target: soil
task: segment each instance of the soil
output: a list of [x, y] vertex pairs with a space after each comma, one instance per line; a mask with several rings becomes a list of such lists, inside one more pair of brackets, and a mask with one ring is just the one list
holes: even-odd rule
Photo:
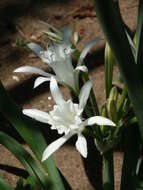
[[[1, 23], [4, 23], [1, 31], [0, 29], [0, 34], [3, 36], [0, 40], [0, 77], [6, 89], [21, 108], [36, 108], [45, 111], [50, 111], [55, 103], [47, 97], [51, 97], [48, 85], [43, 85], [35, 90], [32, 89], [35, 76], [31, 75], [21, 74], [17, 75], [13, 73], [14, 69], [23, 65], [27, 65], [36, 66], [48, 71], [51, 69], [41, 62], [40, 59], [30, 52], [26, 52], [23, 48], [17, 47], [16, 42], [19, 37], [23, 39], [23, 43], [25, 43], [33, 41], [41, 44], [45, 47], [45, 37], [43, 36], [43, 32], [48, 30], [47, 22], [48, 23], [60, 28], [70, 23], [71, 31], [78, 31], [79, 35], [79, 41], [77, 45], [78, 49], [81, 50], [89, 40], [99, 35], [103, 35], [97, 20], [95, 12], [91, 1], [89, 0], [81, 1], [83, 0], [76, 0], [70, 1], [66, 0], [62, 1], [47, 1], [40, 2], [36, 1], [35, 5], [29, 8], [25, 5], [26, 11], [19, 16], [15, 15], [12, 19], [1, 19]], [[73, 139], [54, 154], [57, 166], [67, 178], [74, 190], [95, 190], [97, 185], [93, 178], [97, 178], [96, 173], [92, 173], [96, 175], [91, 177], [91, 172], [95, 172], [95, 170], [98, 166], [98, 154], [94, 154], [89, 152], [89, 159], [83, 160], [79, 154], [75, 149], [74, 142], [75, 144], [75, 139]], [[105, 41], [103, 41], [91, 50], [87, 60], [87, 65], [90, 66], [90, 77], [96, 77], [96, 82], [94, 88], [99, 106], [101, 106], [105, 100], [104, 77], [103, 52]], [[136, 27], [136, 23], [138, 0], [120, 0], [121, 13], [125, 22], [130, 28], [133, 33]], [[20, 163], [14, 158], [15, 157], [0, 144], [0, 163], [8, 164], [20, 167], [22, 167]], [[115, 173], [115, 178], [116, 190], [119, 189], [123, 153], [115, 151], [114, 155]], [[18, 178], [1, 170], [0, 171], [0, 175], [9, 181], [10, 184], [15, 185]], [[70, 92], [65, 88], [61, 88], [65, 98], [66, 99], [70, 98]], [[117, 66], [115, 67], [115, 76], [118, 72]], [[22, 145], [25, 147], [29, 150], [28, 145]], [[57, 138], [55, 132], [53, 138]], [[71, 35], [72, 39], [73, 35]]]

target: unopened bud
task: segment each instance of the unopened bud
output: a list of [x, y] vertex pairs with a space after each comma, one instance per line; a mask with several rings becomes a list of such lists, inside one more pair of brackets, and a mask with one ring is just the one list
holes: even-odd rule
[[109, 101], [115, 100], [114, 101], [116, 102], [117, 101], [118, 91], [116, 87], [114, 87], [116, 86], [112, 87], [111, 92], [110, 90]]

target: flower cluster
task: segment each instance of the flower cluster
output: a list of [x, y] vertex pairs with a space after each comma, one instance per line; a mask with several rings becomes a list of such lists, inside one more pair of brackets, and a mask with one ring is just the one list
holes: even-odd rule
[[[38, 45], [34, 43], [28, 44], [28, 47], [36, 54], [40, 57], [42, 61], [50, 66], [54, 70], [55, 74], [48, 73], [36, 67], [26, 66], [20, 67], [15, 70], [15, 72], [25, 72], [37, 74], [41, 75], [41, 77], [38, 77], [35, 81], [34, 87], [36, 87], [43, 83], [43, 82], [50, 81], [50, 90], [56, 105], [54, 105], [53, 110], [48, 113], [35, 109], [24, 109], [23, 112], [24, 114], [37, 120], [49, 124], [51, 127], [51, 129], [57, 130], [58, 134], [64, 134], [64, 135], [49, 145], [44, 151], [42, 159], [43, 161], [49, 158], [49, 156], [55, 152], [59, 148], [70, 138], [74, 135], [77, 135], [76, 148], [80, 153], [83, 157], [87, 158], [87, 143], [86, 139], [83, 134], [83, 130], [84, 130], [86, 126], [97, 125], [102, 125], [115, 126], [115, 124], [110, 120], [104, 117], [100, 116], [94, 116], [87, 119], [83, 118], [82, 114], [86, 105], [90, 92], [94, 82], [90, 80], [84, 84], [80, 91], [79, 88], [79, 71], [88, 72], [87, 66], [82, 65], [83, 60], [87, 53], [90, 48], [95, 45], [97, 41], [101, 40], [103, 38], [98, 37], [95, 39], [90, 41], [86, 46], [81, 53], [79, 57], [78, 63], [76, 68], [73, 67], [72, 62], [72, 54], [75, 50], [71, 48], [71, 44], [67, 39], [63, 43], [51, 45], [46, 51]], [[65, 101], [58, 87], [57, 82], [67, 86], [71, 89], [77, 94], [79, 94], [79, 104], [71, 102], [72, 100]]]
[[53, 110], [48, 113], [46, 113], [42, 111], [34, 109], [24, 109], [23, 112], [24, 114], [44, 123], [48, 123], [51, 127], [51, 129], [56, 129], [60, 135], [64, 133], [64, 136], [63, 136], [49, 145], [45, 150], [43, 154], [42, 161], [46, 160], [49, 156], [64, 144], [68, 139], [74, 135], [75, 135], [79, 136], [76, 142], [76, 147], [82, 156], [86, 158], [87, 156], [87, 143], [85, 138], [82, 134], [82, 132], [86, 126], [90, 126], [95, 124], [98, 125], [104, 125], [115, 126], [115, 124], [110, 120], [101, 116], [94, 116], [89, 118], [85, 120], [82, 116], [82, 113], [86, 104], [92, 84], [93, 84], [92, 81], [88, 81], [82, 88], [80, 94], [79, 104], [74, 104], [71, 100], [65, 101], [58, 87], [56, 79], [53, 77], [51, 77], [50, 82], [50, 88], [53, 98], [56, 103], [56, 104], [53, 109]]

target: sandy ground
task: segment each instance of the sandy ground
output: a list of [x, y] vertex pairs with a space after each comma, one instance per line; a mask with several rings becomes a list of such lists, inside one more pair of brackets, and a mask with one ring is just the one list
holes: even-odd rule
[[[40, 59], [30, 53], [25, 52], [23, 49], [16, 47], [16, 40], [19, 35], [21, 36], [25, 43], [32, 41], [45, 45], [45, 38], [40, 34], [44, 31], [48, 29], [46, 23], [50, 23], [55, 26], [61, 27], [70, 22], [70, 24], [72, 31], [78, 31], [80, 39], [77, 47], [81, 50], [90, 38], [91, 39], [98, 35], [102, 35], [102, 32], [99, 26], [91, 1], [87, 0], [86, 1], [76, 0], [72, 1], [67, 1], [65, 4], [58, 1], [39, 4], [30, 9], [25, 15], [17, 18], [14, 21], [16, 28], [14, 32], [6, 28], [5, 35], [0, 41], [0, 77], [4, 85], [12, 97], [13, 97], [20, 107], [29, 108], [36, 108], [45, 111], [51, 110], [54, 103], [52, 99], [47, 98], [52, 96], [49, 92], [48, 84], [35, 90], [32, 89], [33, 86], [34, 76], [19, 74], [18, 77], [18, 81], [13, 78], [13, 70], [19, 66], [26, 65], [37, 66], [45, 70], [49, 70], [48, 66], [41, 63]], [[91, 177], [91, 173], [98, 167], [98, 155], [90, 151], [90, 159], [92, 156], [92, 160], [88, 159], [84, 162], [79, 154], [76, 150], [74, 145], [75, 139], [74, 139], [53, 154], [57, 165], [73, 187], [73, 190], [94, 190], [96, 186], [96, 182], [93, 178], [97, 176], [95, 172]], [[96, 81], [94, 86], [94, 90], [97, 97], [98, 104], [101, 106], [105, 100], [104, 77], [104, 73], [103, 58], [103, 52], [104, 42], [92, 49], [90, 57], [91, 66], [90, 77], [96, 77]], [[132, 31], [135, 31], [136, 24], [137, 4], [137, 0], [121, 0], [120, 3], [122, 14], [125, 21], [130, 27]], [[8, 164], [20, 167], [22, 167], [20, 163], [14, 158], [12, 154], [1, 145], [0, 146], [0, 163]], [[122, 162], [122, 152], [115, 152], [114, 157], [116, 190], [119, 190], [120, 178]], [[0, 175], [2, 176], [10, 182], [10, 184], [15, 185], [17, 177], [0, 170]], [[66, 100], [70, 97], [69, 90], [62, 88], [62, 92], [63, 92]], [[118, 73], [117, 68], [115, 68], [115, 73]], [[24, 145], [28, 150], [27, 145]]]

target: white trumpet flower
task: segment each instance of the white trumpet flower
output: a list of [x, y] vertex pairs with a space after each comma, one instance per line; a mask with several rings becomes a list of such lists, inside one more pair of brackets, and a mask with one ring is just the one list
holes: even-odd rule
[[52, 68], [56, 75], [55, 76], [49, 73], [47, 73], [38, 68], [29, 66], [23, 66], [18, 68], [13, 72], [17, 72], [30, 73], [42, 75], [42, 77], [38, 77], [35, 81], [34, 87], [36, 87], [40, 85], [42, 83], [46, 81], [49, 81], [51, 76], [54, 76], [59, 83], [66, 85], [76, 91], [78, 85], [78, 81], [74, 80], [76, 79], [75, 75], [80, 71], [88, 72], [86, 71], [88, 71], [86, 66], [81, 66], [81, 65], [74, 68], [72, 64], [72, 54], [74, 50], [72, 49], [70, 44], [69, 43], [55, 44], [49, 47], [48, 46], [47, 52], [38, 45], [34, 43], [31, 43], [27, 46], [32, 50], [41, 58], [43, 62], [47, 64]]
[[53, 110], [48, 113], [39, 110], [33, 109], [24, 109], [23, 112], [24, 114], [33, 118], [41, 122], [50, 124], [51, 125], [51, 129], [53, 129], [57, 130], [59, 134], [64, 134], [62, 137], [55, 141], [50, 144], [45, 150], [42, 157], [42, 161], [46, 160], [47, 159], [58, 149], [71, 137], [74, 135], [77, 135], [76, 148], [80, 153], [83, 157], [87, 158], [87, 143], [85, 138], [82, 134], [82, 132], [86, 126], [94, 125], [95, 124], [100, 125], [104, 125], [115, 126], [115, 124], [110, 120], [101, 116], [97, 116], [91, 117], [85, 120], [82, 117], [82, 113], [86, 104], [88, 98], [93, 84], [93, 81], [89, 81], [82, 87], [79, 98], [79, 104], [73, 103], [71, 100], [65, 101], [58, 87], [56, 79], [53, 77], [51, 77], [50, 82], [50, 88], [52, 96], [55, 101], [56, 105], [54, 105]]
[[79, 90], [79, 73], [80, 71], [84, 72], [88, 72], [88, 70], [86, 66], [82, 65], [83, 61], [87, 54], [90, 48], [95, 45], [98, 41], [102, 40], [103, 38], [99, 36], [94, 39], [93, 39], [87, 43], [85, 47], [82, 51], [78, 60], [78, 62], [76, 68], [73, 67], [72, 62], [72, 54], [74, 50], [70, 47], [72, 46], [70, 39], [70, 34], [69, 29], [64, 33], [63, 42], [59, 43], [60, 44], [55, 44], [49, 47], [46, 51], [38, 45], [34, 43], [29, 43], [28, 46], [32, 51], [40, 57], [43, 62], [47, 64], [52, 68], [55, 73], [55, 75], [53, 75], [42, 70], [38, 68], [30, 66], [23, 66], [18, 68], [13, 72], [22, 73], [30, 73], [42, 75], [36, 79], [34, 84], [34, 88], [38, 86], [44, 82], [49, 81], [51, 76], [54, 76], [58, 82], [69, 87], [75, 91], [75, 92]]

